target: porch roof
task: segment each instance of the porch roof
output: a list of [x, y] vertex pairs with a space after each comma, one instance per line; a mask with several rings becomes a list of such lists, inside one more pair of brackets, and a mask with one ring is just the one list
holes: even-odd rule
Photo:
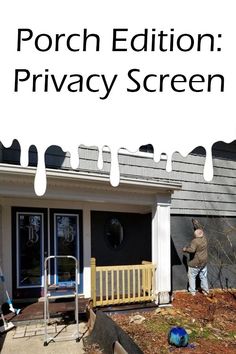
[[[47, 184], [47, 189], [45, 194], [42, 198], [63, 199], [105, 202], [125, 202], [146, 205], [152, 204], [158, 194], [170, 195], [176, 190], [181, 189], [181, 183], [166, 180], [152, 179], [144, 179], [121, 176], [119, 186], [115, 187], [111, 186], [108, 174], [100, 173], [92, 173], [87, 171], [61, 170], [50, 169], [46, 168]], [[0, 164], [0, 196], [5, 197], [11, 197], [15, 196], [22, 197], [36, 197], [33, 185], [36, 172], [36, 167], [22, 167], [18, 165]]]

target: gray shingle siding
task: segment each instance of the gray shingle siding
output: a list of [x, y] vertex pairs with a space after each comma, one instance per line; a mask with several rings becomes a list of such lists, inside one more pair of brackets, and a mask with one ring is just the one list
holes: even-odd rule
[[[213, 158], [214, 176], [211, 182], [205, 182], [203, 175], [205, 160], [205, 156], [201, 155], [191, 154], [186, 157], [182, 157], [179, 153], [174, 153], [172, 161], [172, 172], [166, 172], [165, 167], [165, 162], [154, 163], [151, 158], [134, 158], [133, 161], [129, 161], [129, 165], [125, 165], [125, 157], [120, 158], [121, 166], [121, 174], [135, 174], [146, 178], [163, 179], [173, 182], [180, 182], [182, 186], [181, 190], [173, 192], [172, 199], [171, 213], [176, 214], [193, 215], [197, 214], [204, 215], [209, 215], [236, 216], [236, 142], [230, 144], [225, 144], [221, 143], [215, 144], [213, 152]], [[142, 174], [143, 167], [146, 171]]]

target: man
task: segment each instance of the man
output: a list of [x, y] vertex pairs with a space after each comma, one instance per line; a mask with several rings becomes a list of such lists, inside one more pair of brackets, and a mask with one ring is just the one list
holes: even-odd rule
[[188, 268], [189, 290], [193, 297], [196, 293], [196, 277], [199, 275], [201, 283], [201, 288], [204, 295], [208, 295], [209, 292], [207, 276], [207, 260], [208, 256], [207, 247], [207, 240], [202, 229], [198, 228], [194, 231], [194, 238], [189, 246], [183, 248], [183, 252], [186, 252], [193, 255], [193, 257], [188, 263]]

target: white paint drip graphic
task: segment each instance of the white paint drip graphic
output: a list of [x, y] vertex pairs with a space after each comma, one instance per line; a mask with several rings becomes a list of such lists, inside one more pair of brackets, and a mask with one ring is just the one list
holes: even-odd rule
[[[44, 146], [38, 146], [37, 150], [38, 152], [38, 160], [35, 177], [34, 183], [34, 187], [36, 195], [42, 196], [46, 193], [47, 185], [47, 179], [45, 161], [45, 155], [47, 148]], [[120, 182], [120, 173], [118, 157], [119, 155], [119, 149], [116, 147], [112, 147], [110, 150], [111, 157], [110, 172], [110, 183], [113, 187], [117, 187]], [[212, 157], [211, 146], [205, 147], [206, 153], [203, 176], [205, 180], [209, 182], [213, 179], [213, 162]], [[79, 174], [79, 148], [75, 145], [76, 146], [69, 149], [63, 149], [63, 151], [68, 151], [70, 154], [70, 158], [71, 168], [74, 170], [78, 170]], [[22, 143], [20, 145], [21, 148], [20, 163], [22, 167], [28, 167], [29, 146]], [[103, 159], [103, 146], [98, 148], [98, 159], [97, 163], [98, 169], [102, 170], [104, 162]], [[170, 152], [167, 154], [166, 169], [167, 172], [172, 173], [172, 157], [174, 152]], [[154, 160], [157, 164], [160, 160], [160, 150], [154, 148]], [[11, 143], [5, 141], [3, 145], [6, 147], [10, 147]], [[184, 154], [185, 157], [189, 154]]]

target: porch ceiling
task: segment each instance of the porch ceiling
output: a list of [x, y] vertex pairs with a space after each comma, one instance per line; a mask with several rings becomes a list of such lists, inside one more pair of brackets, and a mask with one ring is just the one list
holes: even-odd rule
[[[177, 183], [170, 183], [166, 181], [150, 180], [121, 177], [119, 187], [111, 187], [108, 175], [97, 174], [86, 172], [70, 171], [47, 169], [47, 190], [44, 196], [39, 198], [53, 199], [74, 200], [93, 202], [138, 204], [139, 205], [152, 205], [156, 200], [158, 195], [170, 196], [173, 191], [181, 188], [181, 184]], [[34, 190], [34, 179], [36, 172], [36, 168], [32, 167], [25, 168], [20, 166], [0, 164], [0, 196], [5, 197], [28, 197], [33, 198], [37, 197]]]

